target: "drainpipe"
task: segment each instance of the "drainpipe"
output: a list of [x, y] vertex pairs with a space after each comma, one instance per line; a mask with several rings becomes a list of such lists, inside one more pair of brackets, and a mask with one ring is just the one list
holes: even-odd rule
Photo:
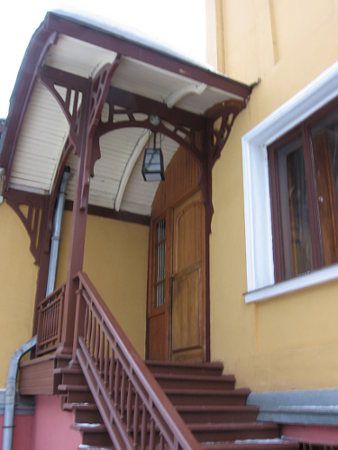
[[55, 282], [57, 267], [58, 256], [59, 246], [61, 231], [62, 219], [65, 201], [65, 196], [67, 185], [68, 180], [70, 175], [70, 168], [67, 166], [65, 169], [62, 180], [58, 196], [56, 209], [55, 211], [53, 225], [53, 234], [51, 240], [51, 248], [50, 257], [46, 295], [47, 296], [53, 292], [55, 287]]
[[36, 335], [28, 341], [15, 351], [11, 359], [9, 367], [7, 381], [5, 397], [5, 408], [4, 412], [3, 433], [2, 450], [11, 450], [12, 448], [13, 435], [14, 423], [15, 403], [16, 383], [18, 368], [20, 361], [23, 355], [30, 351], [36, 344]]

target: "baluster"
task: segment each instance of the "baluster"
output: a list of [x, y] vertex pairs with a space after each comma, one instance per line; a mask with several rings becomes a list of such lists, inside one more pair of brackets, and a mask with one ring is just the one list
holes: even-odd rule
[[162, 434], [160, 434], [159, 439], [159, 443], [158, 450], [164, 450], [164, 438]]
[[137, 393], [135, 391], [133, 418], [133, 440], [134, 446], [136, 446], [138, 441], [139, 425], [139, 397]]
[[120, 380], [120, 364], [119, 360], [116, 360], [114, 378], [114, 395], [113, 397], [116, 408], [118, 408], [118, 399]]
[[145, 450], [146, 449], [147, 435], [147, 412], [145, 407], [143, 403], [142, 408], [141, 429], [141, 450]]
[[125, 407], [126, 389], [126, 382], [127, 378], [126, 377], [126, 373], [124, 369], [122, 368], [121, 380], [120, 397], [120, 412], [121, 418], [124, 418], [125, 412]]
[[[87, 345], [88, 328], [89, 320], [89, 311], [88, 306], [85, 302], [85, 311], [84, 328], [84, 334], [83, 332], [85, 344]], [[83, 298], [80, 298], [80, 301], [84, 301]]]
[[96, 320], [95, 315], [93, 310], [92, 312], [92, 331], [90, 347], [91, 347], [91, 354], [94, 361], [95, 363], [95, 342], [96, 336], [95, 332], [96, 324]]
[[130, 380], [128, 380], [128, 384], [127, 401], [127, 411], [126, 415], [127, 427], [127, 432], [129, 433], [131, 429], [132, 413], [132, 398], [133, 394], [132, 389], [132, 385]]
[[105, 347], [104, 366], [104, 382], [105, 386], [107, 386], [109, 370], [109, 341], [110, 340], [106, 339], [105, 343]]
[[98, 367], [99, 359], [99, 349], [100, 341], [99, 343], [100, 338], [99, 333], [99, 326], [98, 321], [96, 316], [95, 319], [95, 329], [94, 334], [95, 332], [94, 345], [94, 359], [96, 367]]
[[112, 398], [113, 392], [113, 386], [114, 376], [115, 364], [114, 351], [112, 347], [111, 350], [111, 358], [110, 362], [109, 379], [109, 393]]
[[101, 376], [102, 376], [103, 372], [104, 362], [104, 356], [105, 338], [104, 332], [101, 328], [100, 335], [101, 336], [100, 343], [100, 363], [99, 368]]
[[55, 331], [56, 325], [56, 315], [57, 305], [56, 301], [53, 305], [52, 310], [51, 331], [51, 337], [54, 338], [56, 333], [56, 329]]
[[153, 420], [151, 418], [150, 422], [149, 439], [149, 450], [155, 450], [155, 425]]
[[86, 339], [86, 344], [89, 351], [90, 354], [91, 352], [91, 339], [92, 321], [92, 311], [89, 306], [90, 305], [87, 305], [88, 309], [88, 327]]

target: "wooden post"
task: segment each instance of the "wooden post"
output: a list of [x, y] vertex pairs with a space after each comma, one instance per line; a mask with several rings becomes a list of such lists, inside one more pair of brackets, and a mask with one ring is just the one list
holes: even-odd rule
[[87, 217], [90, 179], [95, 162], [100, 156], [100, 152], [98, 142], [94, 146], [94, 136], [97, 126], [100, 121], [103, 106], [107, 96], [111, 82], [112, 77], [120, 62], [120, 55], [117, 55], [113, 63], [104, 65], [97, 74], [94, 80], [90, 79], [88, 85], [83, 89], [82, 94], [81, 113], [79, 127], [76, 131], [76, 152], [79, 156], [77, 172], [76, 191], [73, 207], [73, 216], [71, 234], [70, 256], [68, 268], [62, 329], [61, 342], [58, 352], [66, 354], [71, 354], [73, 350], [74, 331], [76, 303], [76, 294], [78, 287], [77, 275], [83, 268], [85, 240]]
[[64, 353], [71, 354], [73, 345], [73, 341], [76, 301], [76, 292], [78, 288], [76, 278], [77, 273], [83, 268], [85, 238], [87, 218], [88, 198], [93, 146], [93, 141], [90, 131], [90, 88], [83, 93], [81, 117], [79, 128], [79, 144], [77, 149], [79, 154], [77, 172], [77, 178], [76, 183], [77, 187], [73, 207], [70, 252], [70, 257], [68, 267], [68, 275], [66, 284], [66, 288], [62, 331], [61, 340], [61, 344], [58, 351]]

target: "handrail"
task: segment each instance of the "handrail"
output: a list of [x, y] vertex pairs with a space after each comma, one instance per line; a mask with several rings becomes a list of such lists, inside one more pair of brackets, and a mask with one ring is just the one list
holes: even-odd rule
[[49, 295], [41, 301], [37, 308], [38, 320], [37, 329], [37, 333], [36, 356], [40, 356], [56, 349], [60, 342], [61, 336], [61, 330], [65, 289], [65, 285], [62, 286]]
[[79, 362], [106, 427], [115, 447], [122, 450], [141, 449], [158, 450], [171, 449], [182, 450], [201, 449], [201, 447], [173, 406], [105, 304], [86, 274], [80, 272], [77, 277], [78, 284], [73, 356]]

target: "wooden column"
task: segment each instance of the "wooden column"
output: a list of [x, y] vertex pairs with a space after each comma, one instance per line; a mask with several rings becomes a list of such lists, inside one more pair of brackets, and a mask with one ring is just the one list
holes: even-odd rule
[[77, 285], [74, 279], [76, 275], [83, 267], [85, 238], [87, 217], [89, 184], [90, 182], [90, 167], [92, 159], [93, 141], [89, 132], [90, 100], [90, 94], [89, 89], [83, 93], [83, 98], [81, 108], [81, 116], [79, 128], [78, 160], [76, 186], [77, 186], [73, 206], [70, 252], [68, 267], [63, 318], [60, 352], [70, 354], [72, 350], [75, 314]]
[[103, 66], [94, 79], [90, 79], [88, 85], [82, 90], [82, 97], [80, 119], [78, 129], [76, 129], [76, 153], [79, 157], [77, 170], [76, 191], [73, 207], [73, 217], [72, 222], [70, 252], [64, 305], [61, 343], [58, 349], [59, 353], [71, 354], [73, 346], [75, 324], [76, 302], [76, 292], [78, 287], [76, 279], [77, 273], [83, 269], [85, 239], [88, 207], [90, 178], [93, 173], [95, 161], [100, 157], [100, 152], [98, 140], [94, 138], [96, 129], [101, 117], [102, 109], [108, 93], [112, 77], [120, 62], [120, 57], [118, 54], [114, 62]]

